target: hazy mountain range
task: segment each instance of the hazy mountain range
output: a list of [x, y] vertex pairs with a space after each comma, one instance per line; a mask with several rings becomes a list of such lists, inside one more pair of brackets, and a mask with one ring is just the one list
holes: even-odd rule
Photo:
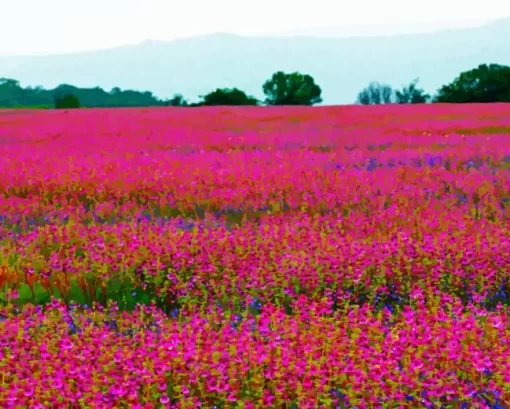
[[359, 91], [371, 81], [375, 80], [399, 87], [419, 76], [422, 88], [433, 94], [442, 85], [451, 81], [462, 71], [473, 68], [482, 63], [496, 63], [510, 65], [510, 17], [474, 27], [454, 28], [422, 33], [347, 37], [343, 36], [330, 37], [315, 33], [311, 35], [288, 35], [249, 37], [220, 33], [170, 41], [145, 41], [139, 44], [95, 51], [54, 55], [0, 57], [0, 76], [19, 80], [22, 85], [53, 87], [65, 83], [86, 87], [99, 86], [107, 90], [116, 87], [131, 89], [149, 90], [159, 97], [169, 97], [179, 92], [191, 100], [196, 100], [198, 96], [220, 87], [237, 87], [258, 98], [263, 98], [262, 83], [276, 71], [298, 71], [311, 74], [322, 88], [324, 104], [348, 104], [354, 102]]
[[304, 28], [297, 30], [275, 32], [268, 34], [259, 34], [262, 36], [303, 36], [326, 37], [358, 37], [389, 36], [411, 34], [429, 33], [444, 30], [471, 28], [478, 27], [494, 21], [494, 19], [482, 18], [478, 19], [448, 20], [419, 22], [364, 24], [344, 24], [340, 26], [328, 26]]

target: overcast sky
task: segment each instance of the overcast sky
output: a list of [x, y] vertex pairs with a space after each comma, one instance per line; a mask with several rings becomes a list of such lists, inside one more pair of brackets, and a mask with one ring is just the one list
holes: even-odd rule
[[240, 0], [0, 0], [0, 54], [25, 54], [81, 51], [135, 43], [148, 39], [169, 40], [175, 38], [221, 31], [247, 35], [301, 30], [306, 28], [364, 24], [406, 23], [489, 18], [510, 16], [510, 2], [506, 0], [419, 0], [357, 0], [351, 1], [329, 0], [256, 0], [251, 2]]

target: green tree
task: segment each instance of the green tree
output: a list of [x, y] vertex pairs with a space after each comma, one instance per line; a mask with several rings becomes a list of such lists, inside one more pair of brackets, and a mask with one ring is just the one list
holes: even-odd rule
[[510, 67], [497, 64], [483, 64], [471, 70], [463, 72], [449, 84], [445, 85], [439, 89], [437, 94], [434, 99], [434, 102], [445, 103], [480, 103], [503, 102], [510, 102]]
[[2, 90], [17, 90], [21, 88], [19, 81], [15, 80], [16, 79], [4, 78], [0, 78], [0, 86]]
[[67, 109], [80, 108], [80, 102], [77, 96], [72, 94], [65, 94], [61, 95], [56, 95], [54, 101], [56, 110], [57, 109]]
[[19, 82], [16, 80], [8, 78], [0, 78], [0, 106], [9, 107], [16, 105], [20, 105], [24, 102], [22, 100], [25, 94], [25, 90], [21, 87]]
[[221, 106], [225, 105], [236, 106], [241, 106], [258, 105], [258, 102], [256, 98], [249, 96], [244, 92], [236, 88], [231, 89], [227, 88], [222, 89], [217, 89], [214, 91], [201, 97], [202, 101], [194, 105], [207, 106]]
[[272, 75], [263, 85], [263, 91], [266, 96], [265, 104], [270, 105], [313, 105], [322, 102], [321, 96], [322, 92], [321, 88], [315, 82], [312, 76], [306, 74], [302, 74], [298, 72], [286, 73], [279, 71]]
[[363, 105], [370, 105], [389, 104], [394, 103], [395, 94], [391, 86], [374, 81], [372, 82], [358, 94], [356, 103]]
[[422, 89], [417, 87], [419, 81], [418, 77], [409, 84], [410, 85], [404, 86], [401, 90], [397, 90], [395, 95], [397, 104], [417, 104], [426, 103], [431, 97]]
[[165, 101], [163, 105], [169, 106], [180, 107], [184, 107], [188, 106], [188, 101], [180, 94], [174, 94], [174, 96], [170, 99]]

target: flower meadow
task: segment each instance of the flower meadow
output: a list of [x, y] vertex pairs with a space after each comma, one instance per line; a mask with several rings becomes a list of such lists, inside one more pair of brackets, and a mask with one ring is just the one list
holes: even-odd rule
[[318, 408], [510, 408], [510, 104], [302, 108], [92, 109], [66, 111], [0, 111], [0, 408], [247, 408], [313, 409]]

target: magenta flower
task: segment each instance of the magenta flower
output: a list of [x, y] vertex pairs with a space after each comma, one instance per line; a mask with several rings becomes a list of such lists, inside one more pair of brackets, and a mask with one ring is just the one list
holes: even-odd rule
[[167, 394], [165, 393], [163, 393], [160, 398], [161, 399], [159, 399], [161, 403], [165, 405], [169, 403], [170, 401], [170, 400]]

